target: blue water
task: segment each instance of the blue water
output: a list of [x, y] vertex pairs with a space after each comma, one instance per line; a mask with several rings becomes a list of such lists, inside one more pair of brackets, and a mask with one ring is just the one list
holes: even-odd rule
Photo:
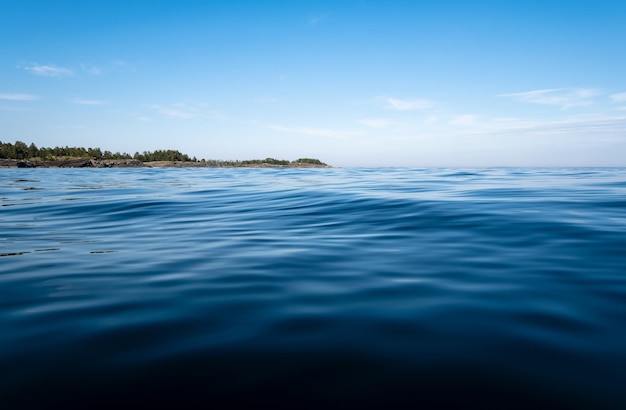
[[292, 408], [379, 408], [434, 407], [527, 408], [540, 405], [555, 408], [626, 408], [626, 169], [1, 169], [0, 174], [0, 408], [138, 407], [269, 406]]

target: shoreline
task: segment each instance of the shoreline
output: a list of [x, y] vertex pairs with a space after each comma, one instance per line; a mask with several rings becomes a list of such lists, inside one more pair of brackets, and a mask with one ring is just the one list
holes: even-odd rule
[[142, 162], [138, 160], [131, 159], [111, 160], [98, 160], [86, 158], [71, 158], [73, 159], [53, 160], [32, 160], [0, 159], [0, 168], [334, 168], [328, 165], [301, 163], [291, 163], [287, 165], [281, 165], [266, 163], [247, 164], [234, 162], [223, 162], [225, 163], [207, 161], [203, 162], [179, 161], [162, 161]]

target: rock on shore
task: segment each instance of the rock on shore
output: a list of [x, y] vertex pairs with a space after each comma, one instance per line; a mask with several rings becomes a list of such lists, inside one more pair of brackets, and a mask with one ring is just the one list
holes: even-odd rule
[[333, 168], [330, 166], [321, 164], [293, 163], [286, 165], [278, 165], [265, 163], [251, 164], [246, 164], [240, 163], [235, 165], [231, 164], [218, 164], [207, 162], [160, 161], [150, 162], [143, 162], [133, 159], [111, 160], [100, 160], [81, 158], [71, 158], [73, 159], [41, 160], [30, 160], [0, 159], [0, 168], [139, 168], [143, 167], [154, 168], [189, 168], [187, 167], [199, 168], [232, 167], [243, 168]]
[[25, 160], [3, 159], [0, 160], [0, 168], [78, 168], [115, 168], [144, 167], [144, 165], [141, 161], [130, 159], [126, 160], [99, 160], [80, 158], [73, 158], [75, 159], [55, 160]]

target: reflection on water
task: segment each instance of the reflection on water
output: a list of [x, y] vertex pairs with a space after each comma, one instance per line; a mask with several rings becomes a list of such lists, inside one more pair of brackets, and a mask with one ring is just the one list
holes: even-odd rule
[[350, 408], [408, 406], [522, 408], [539, 405], [572, 408], [625, 408], [626, 332], [626, 169], [233, 169], [5, 169], [0, 172], [0, 324], [0, 402], [25, 407], [80, 407], [95, 401], [113, 406], [131, 402], [155, 405], [228, 404]]

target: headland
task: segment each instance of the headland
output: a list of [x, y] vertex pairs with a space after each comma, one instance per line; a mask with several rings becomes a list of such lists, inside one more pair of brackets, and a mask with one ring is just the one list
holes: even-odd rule
[[177, 150], [162, 150], [137, 152], [133, 155], [126, 153], [103, 151], [99, 148], [65, 147], [39, 148], [33, 144], [28, 145], [20, 140], [14, 143], [4, 143], [0, 141], [0, 168], [221, 168], [225, 167], [240, 168], [333, 168], [317, 159], [309, 158], [300, 158], [293, 161], [271, 158], [247, 160], [214, 160], [198, 159], [182, 153]]

